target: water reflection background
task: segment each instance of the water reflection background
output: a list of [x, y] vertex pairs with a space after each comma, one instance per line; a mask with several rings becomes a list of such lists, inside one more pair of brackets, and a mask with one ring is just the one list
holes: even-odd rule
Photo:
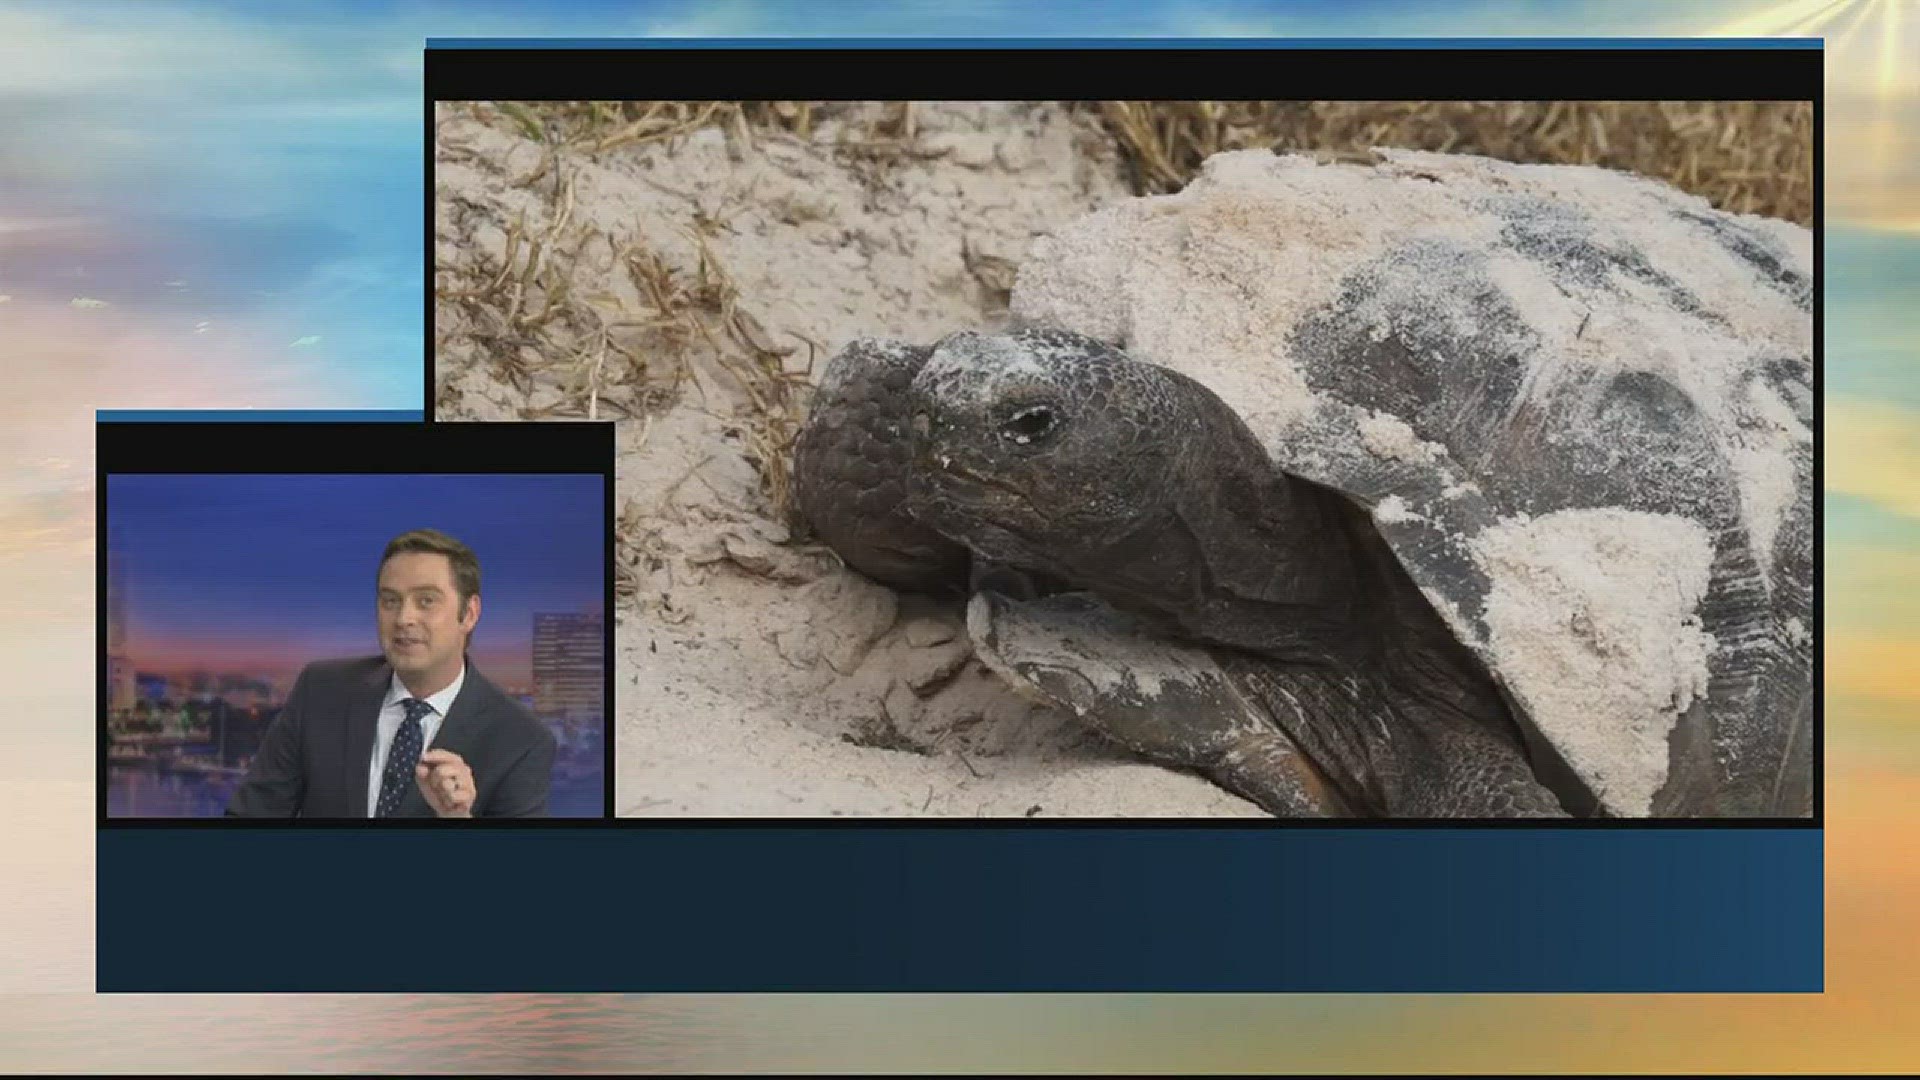
[[[111, 818], [208, 818], [221, 816], [240, 781], [239, 776], [180, 772], [150, 764], [109, 766], [107, 815]], [[602, 730], [596, 727], [571, 736], [557, 756], [548, 807], [550, 817], [595, 818], [606, 816]]]
[[[63, 217], [91, 196], [108, 235], [130, 237], [158, 210], [288, 209], [308, 231], [225, 253], [248, 287], [302, 279], [243, 255], [262, 252], [303, 270], [312, 247], [358, 247], [359, 262], [328, 262], [326, 282], [250, 348], [218, 352], [218, 335], [192, 335], [198, 308], [164, 310], [178, 334], [111, 321], [119, 306], [76, 314], [66, 280], [44, 325], [26, 319], [26, 286], [13, 280], [8, 343], [19, 384], [4, 433], [20, 492], [5, 505], [7, 669], [16, 690], [0, 754], [0, 1068], [26, 1071], [343, 1071], [885, 1069], [1604, 1071], [1911, 1071], [1920, 1066], [1920, 850], [1914, 563], [1920, 507], [1920, 382], [1912, 377], [1920, 336], [1909, 289], [1920, 263], [1916, 67], [1906, 63], [1920, 11], [1911, 0], [1726, 0], [1693, 4], [1490, 5], [1467, 21], [1447, 5], [1294, 4], [1282, 15], [1250, 6], [1142, 4], [1102, 29], [1144, 33], [1349, 34], [1828, 34], [1828, 219], [1873, 222], [1872, 235], [1829, 235], [1827, 401], [1828, 993], [1801, 997], [933, 997], [153, 997], [93, 995], [93, 791], [91, 755], [93, 493], [84, 483], [94, 406], [376, 404], [418, 387], [418, 374], [383, 361], [420, 349], [418, 199], [366, 197], [395, 183], [394, 161], [417, 162], [419, 40], [471, 31], [433, 8], [351, 9], [352, 27], [317, 10], [298, 22], [220, 9], [146, 4], [104, 21], [16, 3], [1, 24], [17, 48], [0, 69], [49, 103], [21, 112], [16, 165], [46, 168], [69, 205], [8, 201], [9, 218]], [[617, 26], [695, 33], [1093, 32], [1069, 6], [1027, 5], [1017, 26], [917, 14], [726, 9], [717, 23], [678, 8], [648, 22], [622, 3]], [[493, 11], [498, 33], [590, 35], [611, 32], [606, 8], [580, 4]], [[339, 351], [324, 383], [300, 372], [274, 384], [299, 352], [267, 352], [316, 324]], [[160, 287], [194, 251], [135, 248], [127, 270]], [[124, 86], [149, 91], [148, 109], [130, 108]], [[153, 50], [151, 18], [178, 48]]]

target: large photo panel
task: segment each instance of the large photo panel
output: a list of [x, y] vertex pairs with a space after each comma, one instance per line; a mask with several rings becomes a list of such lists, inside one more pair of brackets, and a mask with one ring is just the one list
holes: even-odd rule
[[1811, 101], [645, 101], [440, 101], [433, 104], [436, 417], [619, 417], [620, 664], [630, 679], [615, 807], [625, 816], [973, 818], [1805, 819], [1815, 812], [1813, 583], [1814, 115]]

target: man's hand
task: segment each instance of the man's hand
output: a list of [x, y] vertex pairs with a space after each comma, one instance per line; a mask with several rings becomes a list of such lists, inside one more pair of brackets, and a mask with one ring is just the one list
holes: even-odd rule
[[477, 791], [471, 769], [458, 754], [446, 749], [431, 749], [422, 754], [416, 767], [416, 778], [423, 796], [439, 817], [470, 818], [477, 796]]

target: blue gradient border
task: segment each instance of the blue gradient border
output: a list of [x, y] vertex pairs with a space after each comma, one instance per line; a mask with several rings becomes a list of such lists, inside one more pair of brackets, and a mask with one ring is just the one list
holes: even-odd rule
[[689, 38], [651, 36], [626, 38], [428, 37], [426, 49], [562, 50], [623, 48], [646, 49], [763, 49], [789, 51], [813, 49], [1128, 49], [1132, 50], [1363, 49], [1492, 49], [1515, 50], [1560, 49], [1626, 50], [1647, 49], [1822, 49], [1822, 38], [1692, 38], [1410, 37], [1349, 37], [1071, 38], [901, 38], [877, 37]]
[[194, 409], [131, 409], [127, 410], [96, 410], [96, 423], [143, 423], [159, 422], [176, 423], [231, 422], [254, 423], [331, 423], [376, 422], [417, 423], [426, 419], [422, 409], [339, 409], [335, 410], [261, 409], [198, 410]]
[[[97, 978], [100, 992], [1395, 992], [1818, 992], [1824, 989], [1822, 835], [1818, 830], [1523, 831], [1095, 830], [863, 830], [749, 827], [722, 829], [485, 830], [109, 830], [98, 833]], [[393, 950], [393, 919], [402, 906], [419, 912], [418, 950]], [[208, 950], [208, 941], [250, 942], [246, 951]]]

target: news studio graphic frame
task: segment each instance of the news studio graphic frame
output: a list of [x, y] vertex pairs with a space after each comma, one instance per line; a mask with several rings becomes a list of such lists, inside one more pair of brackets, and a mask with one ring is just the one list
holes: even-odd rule
[[[460, 743], [475, 760], [462, 762], [483, 783], [469, 825], [578, 823], [609, 816], [612, 746], [605, 729], [612, 699], [609, 542], [611, 435], [608, 425], [486, 425], [462, 428], [391, 422], [223, 422], [182, 414], [135, 418], [105, 413], [97, 427], [100, 716], [98, 814], [103, 827], [162, 824], [217, 829], [295, 824], [367, 828], [440, 824], [423, 798], [416, 815], [368, 819], [368, 758], [303, 768], [294, 802], [234, 801], [245, 780], [276, 776], [260, 758], [276, 744], [275, 726], [298, 697], [307, 752], [324, 743], [316, 725], [340, 721], [347, 742], [373, 747], [377, 710], [349, 719], [344, 701], [367, 705], [397, 684], [373, 586], [387, 543], [407, 533], [430, 545], [450, 537], [478, 559], [479, 615], [464, 649], [462, 688], [430, 718], [429, 749]], [[424, 615], [418, 636], [460, 633], [451, 613], [444, 628]], [[544, 760], [543, 778], [526, 771]]]
[[[620, 818], [573, 830], [103, 829], [99, 834], [99, 986], [106, 991], [721, 992], [1813, 992], [1823, 986], [1821, 815], [1806, 820], [1514, 822], [1214, 820], [1210, 819]], [[1524, 41], [1387, 43], [931, 42], [428, 42], [425, 137], [432, 146], [436, 102], [1199, 99], [1794, 100], [1820, 102], [1820, 53], [1792, 43]], [[616, 414], [625, 397], [608, 389], [659, 357], [587, 335], [579, 349], [529, 358], [521, 347], [563, 314], [525, 258], [537, 243], [540, 267], [573, 240], [536, 231], [513, 240], [509, 271], [451, 289], [499, 284], [513, 293], [501, 349], [446, 356], [447, 369], [495, 368], [504, 379], [544, 383], [554, 395], [538, 401], [449, 401], [426, 359], [436, 420]], [[436, 934], [465, 944], [428, 964], [392, 964], [365, 882], [467, 880], [484, 877], [484, 901], [436, 906]], [[527, 116], [535, 147], [497, 175], [525, 201], [575, 194], [557, 136]], [[219, 919], [224, 932], [275, 942], [275, 963], [239, 969], [199, 964], [194, 944], [148, 929]], [[581, 949], [555, 949], [549, 935], [503, 931], [503, 913], [539, 911], [565, 895], [569, 924], [622, 928]], [[648, 643], [626, 643], [629, 693], [670, 697], [694, 723], [727, 723], [693, 688], [647, 683]], [[699, 552], [721, 562], [782, 569], [779, 535], [747, 531]], [[618, 435], [623, 453], [667, 454], [686, 431], [635, 416]], [[243, 882], [292, 881], [269, 905], [231, 905]], [[698, 474], [696, 453], [686, 483], [754, 484], [755, 477]], [[434, 222], [435, 154], [427, 153], [427, 221]], [[157, 891], [143, 886], [162, 873], [191, 887]], [[703, 296], [727, 291], [711, 262]], [[754, 448], [756, 432], [742, 423], [729, 438]], [[831, 287], [824, 265], [808, 278]]]

